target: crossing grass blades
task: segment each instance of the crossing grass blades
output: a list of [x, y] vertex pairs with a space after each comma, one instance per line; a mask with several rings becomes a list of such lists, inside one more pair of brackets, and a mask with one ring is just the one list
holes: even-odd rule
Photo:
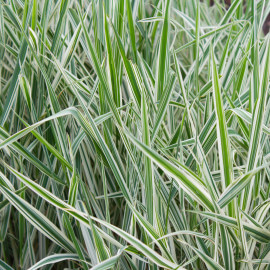
[[228, 269], [270, 269], [270, 104], [269, 100], [270, 52], [269, 36], [263, 35], [262, 26], [270, 11], [270, 2], [265, 0], [249, 1], [234, 0], [228, 8], [221, 0], [210, 6], [210, 1], [184, 0], [122, 0], [114, 1], [92, 0], [0, 0], [0, 265], [0, 269], [134, 269]]

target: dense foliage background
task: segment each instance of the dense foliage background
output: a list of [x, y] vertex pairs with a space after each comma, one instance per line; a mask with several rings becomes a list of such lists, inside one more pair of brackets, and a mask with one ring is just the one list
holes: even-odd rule
[[270, 269], [270, 139], [270, 111], [269, 92], [270, 54], [269, 35], [264, 35], [263, 26], [270, 11], [270, 2], [266, 0], [234, 0], [228, 5], [220, 1], [175, 0], [103, 0], [0, 0], [0, 188], [0, 269], [7, 269], [214, 269]]

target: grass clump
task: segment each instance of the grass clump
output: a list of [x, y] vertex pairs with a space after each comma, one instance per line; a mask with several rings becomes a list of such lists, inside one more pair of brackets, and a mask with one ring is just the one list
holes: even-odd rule
[[270, 109], [269, 95], [270, 53], [269, 37], [263, 35], [262, 26], [269, 13], [270, 5], [269, 1], [235, 1], [228, 7], [218, 1], [212, 6], [209, 1], [185, 0], [144, 1], [134, 0], [104, 1], [100, 0], [43, 0], [0, 0], [0, 72], [1, 76], [0, 93], [0, 226], [0, 269], [194, 269], [269, 269], [270, 243], [269, 181], [270, 177], [270, 143], [269, 139]]

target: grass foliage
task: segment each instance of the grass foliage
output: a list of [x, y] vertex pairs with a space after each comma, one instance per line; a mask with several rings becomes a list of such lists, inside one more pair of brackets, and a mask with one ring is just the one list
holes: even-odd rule
[[270, 269], [270, 104], [269, 100], [270, 52], [269, 37], [262, 34], [262, 26], [270, 10], [270, 2], [266, 0], [248, 1], [235, 0], [226, 9], [223, 0], [210, 7], [210, 1], [184, 0], [114, 0], [0, 0], [0, 182], [0, 269], [15, 269], [161, 269]]

